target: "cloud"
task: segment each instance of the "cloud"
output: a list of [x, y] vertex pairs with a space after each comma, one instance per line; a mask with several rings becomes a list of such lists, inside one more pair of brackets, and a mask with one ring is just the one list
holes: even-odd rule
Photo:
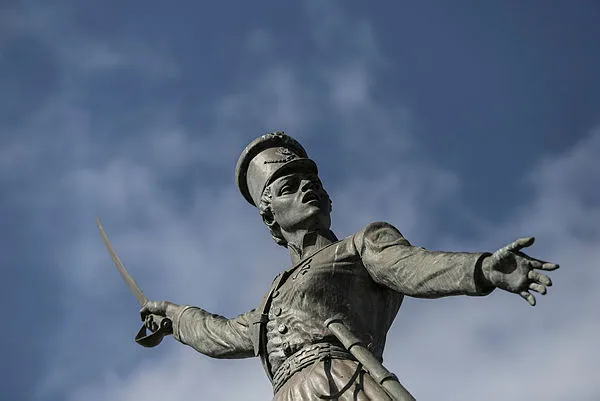
[[[204, 361], [186, 349], [180, 348], [171, 350], [173, 353], [163, 358], [156, 358], [139, 366], [135, 372], [125, 377], [120, 377], [113, 373], [108, 373], [100, 380], [101, 386], [82, 387], [73, 392], [67, 400], [72, 401], [84, 400], [90, 401], [111, 399], [117, 401], [123, 401], [141, 398], [153, 400], [158, 399], [177, 399], [183, 397], [192, 397], [198, 399], [255, 399], [265, 399], [270, 390], [270, 386], [265, 378], [259, 360], [217, 361]], [[220, 371], [218, 382], [209, 378], [215, 377], [215, 370]], [[219, 365], [228, 365], [224, 368]]]
[[[471, 384], [453, 387], [456, 398], [469, 398], [475, 389], [487, 399], [537, 399], [560, 400], [570, 397], [582, 400], [596, 399], [600, 394], [600, 387], [589, 373], [595, 371], [600, 354], [593, 341], [600, 331], [600, 321], [594, 318], [600, 307], [600, 298], [594, 289], [600, 284], [600, 274], [597, 268], [600, 251], [600, 221], [597, 185], [600, 181], [597, 170], [592, 168], [600, 147], [600, 131], [593, 129], [589, 135], [563, 154], [545, 158], [528, 174], [523, 178], [533, 195], [531, 200], [501, 224], [479, 222], [480, 237], [472, 242], [445, 241], [444, 249], [456, 249], [462, 247], [493, 250], [519, 237], [535, 234], [537, 241], [527, 254], [560, 263], [561, 269], [551, 274], [555, 285], [551, 288], [547, 297], [537, 296], [539, 306], [530, 311], [519, 298], [505, 293], [492, 294], [482, 307], [475, 305], [466, 305], [458, 311], [446, 308], [450, 320], [460, 312], [462, 323], [468, 319], [469, 323], [457, 325], [447, 319], [430, 321], [416, 330], [413, 344], [421, 342], [435, 344], [436, 338], [449, 324], [459, 331], [451, 339], [461, 341], [447, 348], [437, 347], [434, 351], [443, 352], [443, 356], [435, 360], [433, 377], [443, 377], [449, 385], [468, 378]], [[435, 398], [438, 393], [423, 381], [421, 393], [425, 399]], [[460, 359], [460, 369], [452, 369]]]
[[[111, 266], [92, 219], [98, 213], [122, 259], [149, 297], [202, 306], [209, 311], [231, 316], [256, 306], [273, 275], [290, 264], [286, 252], [274, 245], [255, 210], [244, 202], [233, 184], [233, 169], [241, 148], [265, 130], [285, 129], [302, 141], [318, 163], [334, 201], [334, 229], [346, 236], [372, 220], [390, 220], [416, 245], [436, 244], [451, 250], [492, 250], [521, 235], [538, 235], [534, 253], [564, 265], [554, 276], [556, 285], [534, 311], [517, 297], [498, 293], [484, 299], [407, 300], [388, 339], [386, 362], [418, 399], [458, 398], [515, 399], [592, 399], [600, 390], [589, 374], [599, 356], [590, 343], [600, 327], [590, 318], [600, 303], [595, 293], [599, 219], [594, 161], [600, 139], [597, 131], [570, 151], [542, 162], [527, 176], [532, 195], [522, 209], [496, 226], [460, 207], [460, 180], [456, 173], [442, 170], [420, 149], [410, 113], [404, 106], [379, 99], [375, 94], [379, 69], [386, 61], [367, 22], [350, 17], [334, 4], [313, 1], [306, 4], [306, 32], [315, 50], [301, 65], [278, 55], [278, 36], [264, 27], [248, 35], [247, 58], [262, 54], [269, 64], [240, 72], [240, 84], [198, 112], [206, 121], [192, 125], [178, 118], [178, 104], [170, 98], [153, 97], [141, 106], [131, 102], [125, 110], [96, 107], [80, 100], [92, 98], [99, 82], [108, 82], [110, 91], [119, 88], [110, 78], [121, 73], [132, 74], [142, 88], [166, 85], [182, 71], [170, 52], [136, 37], [115, 40], [74, 35], [60, 10], [36, 8], [35, 13], [15, 18], [13, 33], [29, 32], [49, 46], [61, 68], [60, 88], [13, 131], [1, 149], [0, 176], [13, 193], [14, 203], [31, 211], [31, 227], [45, 242], [34, 244], [39, 256], [55, 263], [63, 292], [47, 296], [60, 305], [41, 363], [48, 370], [36, 381], [37, 399], [93, 400], [98, 399], [267, 399], [271, 391], [257, 360], [213, 361], [168, 339], [155, 350], [138, 349], [129, 338], [137, 331], [136, 304]], [[478, 239], [440, 239], [433, 210], [456, 214], [480, 230]]]

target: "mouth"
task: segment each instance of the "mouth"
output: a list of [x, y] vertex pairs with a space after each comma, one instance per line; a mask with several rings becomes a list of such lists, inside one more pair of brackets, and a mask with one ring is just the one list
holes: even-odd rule
[[303, 196], [302, 201], [302, 203], [306, 203], [317, 206], [320, 205], [321, 201], [320, 197], [314, 192], [313, 191], [309, 191]]

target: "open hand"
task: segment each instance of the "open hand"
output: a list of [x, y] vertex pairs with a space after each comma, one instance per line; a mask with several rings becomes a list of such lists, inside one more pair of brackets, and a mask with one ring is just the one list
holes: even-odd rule
[[513, 293], [517, 293], [528, 302], [531, 306], [535, 306], [536, 302], [535, 297], [530, 291], [535, 291], [545, 296], [548, 287], [552, 285], [550, 278], [536, 270], [552, 271], [560, 267], [556, 264], [542, 261], [531, 257], [521, 252], [522, 248], [531, 246], [535, 240], [534, 236], [527, 238], [521, 238], [502, 248], [497, 251], [483, 260], [482, 270], [485, 279], [489, 284]]

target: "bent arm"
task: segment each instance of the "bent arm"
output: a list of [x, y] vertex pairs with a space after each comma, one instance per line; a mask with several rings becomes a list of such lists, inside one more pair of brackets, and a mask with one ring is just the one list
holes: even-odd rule
[[246, 358], [254, 356], [254, 351], [251, 336], [251, 324], [255, 310], [246, 313], [230, 319], [215, 314], [211, 314], [200, 308], [188, 306], [180, 306], [173, 316], [173, 336], [179, 341], [194, 348], [201, 353], [214, 358]]
[[483, 253], [469, 253], [429, 251], [423, 248], [412, 246], [395, 227], [387, 223], [378, 222], [369, 225], [355, 235], [354, 243], [362, 259], [364, 266], [377, 283], [409, 296], [424, 298], [435, 298], [453, 295], [470, 295], [477, 296], [489, 294], [495, 288], [485, 284], [481, 269], [482, 260], [489, 254]]

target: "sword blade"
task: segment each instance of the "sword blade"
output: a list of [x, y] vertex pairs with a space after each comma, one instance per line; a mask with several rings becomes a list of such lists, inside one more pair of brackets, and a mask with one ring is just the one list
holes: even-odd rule
[[148, 301], [148, 300], [134, 280], [120, 260], [113, 248], [106, 234], [100, 221], [99, 217], [96, 217], [96, 223], [103, 241], [112, 259], [115, 266], [128, 287], [140, 306], [144, 306]]

